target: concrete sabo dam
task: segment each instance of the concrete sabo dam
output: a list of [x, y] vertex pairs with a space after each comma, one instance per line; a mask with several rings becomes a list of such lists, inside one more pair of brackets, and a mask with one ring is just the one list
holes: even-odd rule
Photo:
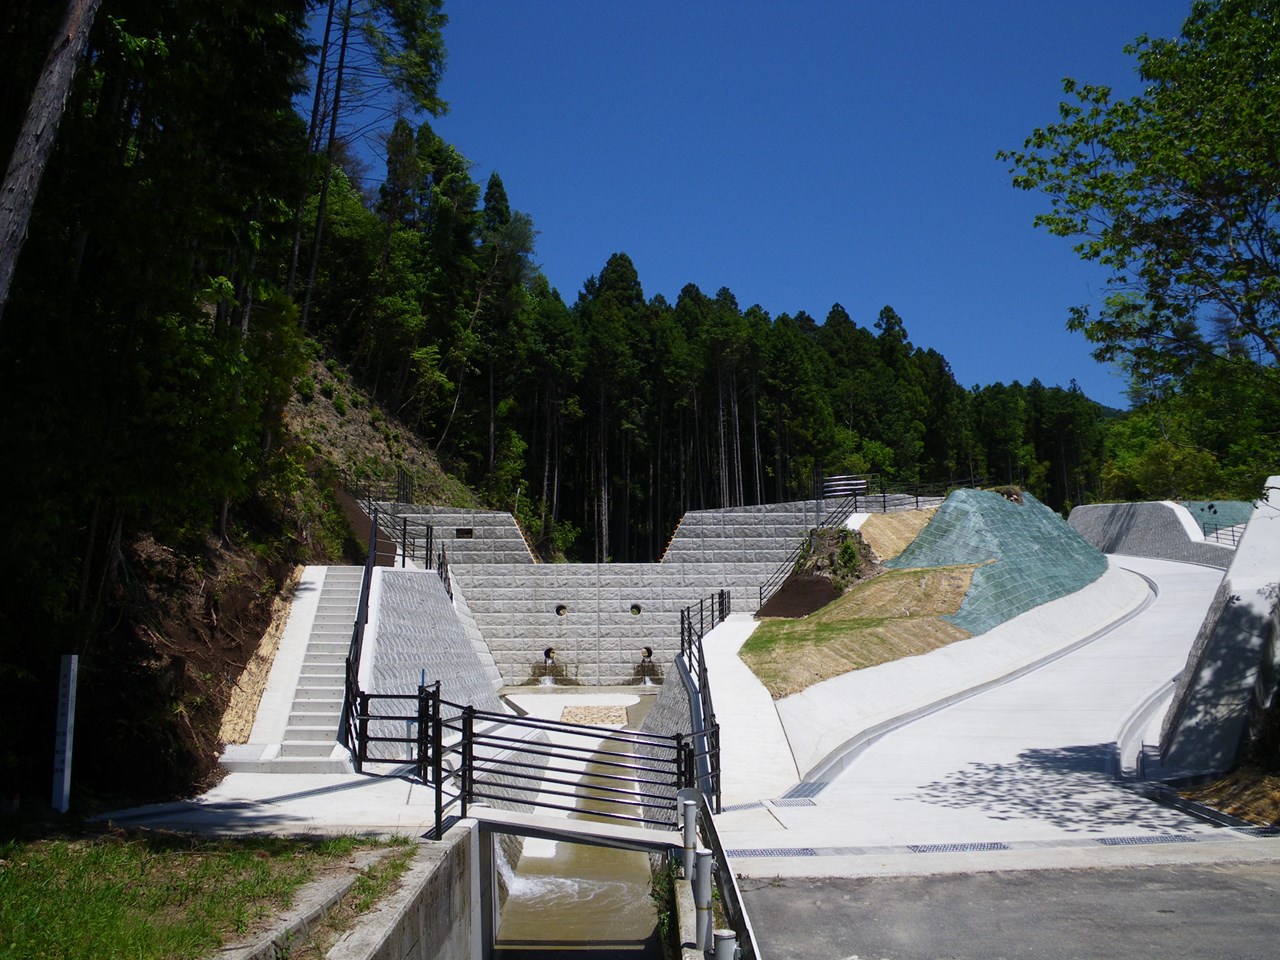
[[[775, 702], [735, 654], [753, 629], [760, 584], [785, 560], [825, 506], [814, 501], [688, 513], [659, 564], [536, 564], [509, 514], [383, 504], [379, 515], [421, 519], [447, 554], [449, 582], [403, 557], [370, 571], [359, 689], [409, 697], [439, 681], [439, 699], [522, 722], [572, 709], [596, 709], [601, 737], [623, 726], [640, 697], [652, 704], [642, 727], [655, 736], [695, 737], [700, 719], [698, 671], [683, 659], [681, 611], [725, 590], [733, 613], [703, 626], [698, 654], [712, 689], [718, 734], [720, 811], [707, 810], [697, 845], [717, 842], [729, 899], [740, 897], [760, 956], [857, 955], [863, 943], [913, 956], [901, 930], [876, 928], [873, 915], [845, 906], [813, 910], [811, 890], [881, 877], [1124, 868], [1280, 861], [1274, 840], [1221, 818], [1216, 823], [1153, 799], [1166, 779], [1225, 771], [1234, 764], [1242, 734], [1274, 696], [1277, 575], [1280, 570], [1280, 477], [1269, 480], [1267, 498], [1242, 507], [1242, 521], [1228, 537], [1205, 535], [1194, 505], [1165, 503], [1077, 507], [1067, 525], [1034, 502], [1010, 506], [996, 495], [964, 490], [951, 496], [902, 560], [905, 565], [983, 564], [960, 613], [974, 636], [930, 653], [833, 678]], [[534, 805], [509, 780], [489, 806], [454, 807], [439, 837], [434, 834], [436, 794], [388, 748], [355, 773], [341, 733], [345, 665], [363, 570], [315, 567], [303, 575], [249, 742], [226, 748], [224, 781], [197, 801], [119, 812], [119, 823], [226, 832], [375, 832], [427, 837], [398, 897], [334, 947], [333, 957], [481, 957], [493, 954], [505, 889], [500, 866], [569, 842], [683, 854], [684, 833], [658, 823], [595, 822]], [[563, 734], [552, 725], [523, 738], [510, 755], [550, 753]], [[698, 936], [691, 892], [682, 882], [687, 942]]]

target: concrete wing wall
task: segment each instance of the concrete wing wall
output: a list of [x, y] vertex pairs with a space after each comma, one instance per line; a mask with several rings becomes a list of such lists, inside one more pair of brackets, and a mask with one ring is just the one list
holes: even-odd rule
[[1161, 756], [1165, 777], [1221, 773], [1235, 765], [1246, 725], [1255, 707], [1264, 705], [1274, 693], [1277, 664], [1276, 638], [1280, 615], [1280, 477], [1270, 477], [1267, 498], [1255, 510], [1191, 652], [1162, 729]]
[[[1185, 508], [1162, 502], [1081, 505], [1073, 509], [1068, 520], [1069, 525], [1104, 553], [1148, 557], [1206, 564], [1224, 569], [1230, 565], [1233, 553], [1229, 547], [1205, 542], [1201, 536], [1193, 539], [1189, 528], [1199, 530]], [[1177, 514], [1178, 508], [1188, 515], [1186, 524]]]

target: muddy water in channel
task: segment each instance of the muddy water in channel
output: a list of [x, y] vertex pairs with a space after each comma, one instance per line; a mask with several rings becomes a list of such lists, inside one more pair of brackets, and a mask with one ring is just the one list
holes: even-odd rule
[[[511, 960], [526, 957], [544, 959], [563, 953], [578, 958], [662, 958], [662, 952], [658, 937], [656, 909], [650, 895], [650, 868], [647, 854], [570, 843], [528, 840], [516, 871], [500, 863], [510, 891], [500, 918], [495, 957]], [[638, 703], [627, 708], [627, 727], [637, 728], [656, 698], [642, 695]], [[571, 816], [591, 818], [590, 803]], [[589, 763], [586, 776], [608, 769]]]

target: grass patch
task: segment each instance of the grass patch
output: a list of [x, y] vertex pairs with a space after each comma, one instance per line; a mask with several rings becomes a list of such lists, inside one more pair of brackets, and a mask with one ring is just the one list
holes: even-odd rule
[[147, 832], [76, 839], [48, 839], [31, 842], [13, 841], [0, 844], [0, 955], [9, 960], [97, 960], [120, 957], [142, 960], [204, 957], [228, 943], [242, 939], [267, 919], [290, 907], [297, 890], [324, 870], [344, 865], [356, 848], [379, 842], [349, 837], [306, 839], [266, 837], [219, 839], [172, 833]]
[[803, 690], [812, 684], [855, 670], [927, 652], [971, 635], [940, 617], [958, 611], [971, 582], [973, 565], [887, 572], [854, 588], [813, 615], [802, 619], [765, 620], [744, 643], [739, 655], [776, 700]]
[[361, 915], [367, 912], [385, 896], [397, 887], [402, 876], [408, 869], [417, 850], [417, 843], [408, 837], [395, 837], [387, 842], [394, 848], [392, 852], [361, 872], [346, 895], [303, 940], [291, 944], [288, 954], [289, 960], [317, 960], [324, 957], [340, 936], [355, 925]]
[[1213, 782], [1180, 791], [1181, 795], [1260, 826], [1280, 825], [1280, 775], [1269, 773], [1257, 767], [1245, 766]]

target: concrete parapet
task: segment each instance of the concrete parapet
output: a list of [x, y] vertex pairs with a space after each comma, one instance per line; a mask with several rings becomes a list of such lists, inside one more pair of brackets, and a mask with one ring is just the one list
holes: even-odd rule
[[1280, 630], [1280, 477], [1268, 478], [1266, 498], [1255, 510], [1193, 646], [1161, 731], [1162, 776], [1167, 778], [1225, 772], [1235, 765], [1248, 721], [1273, 703], [1280, 666], [1277, 634]]

